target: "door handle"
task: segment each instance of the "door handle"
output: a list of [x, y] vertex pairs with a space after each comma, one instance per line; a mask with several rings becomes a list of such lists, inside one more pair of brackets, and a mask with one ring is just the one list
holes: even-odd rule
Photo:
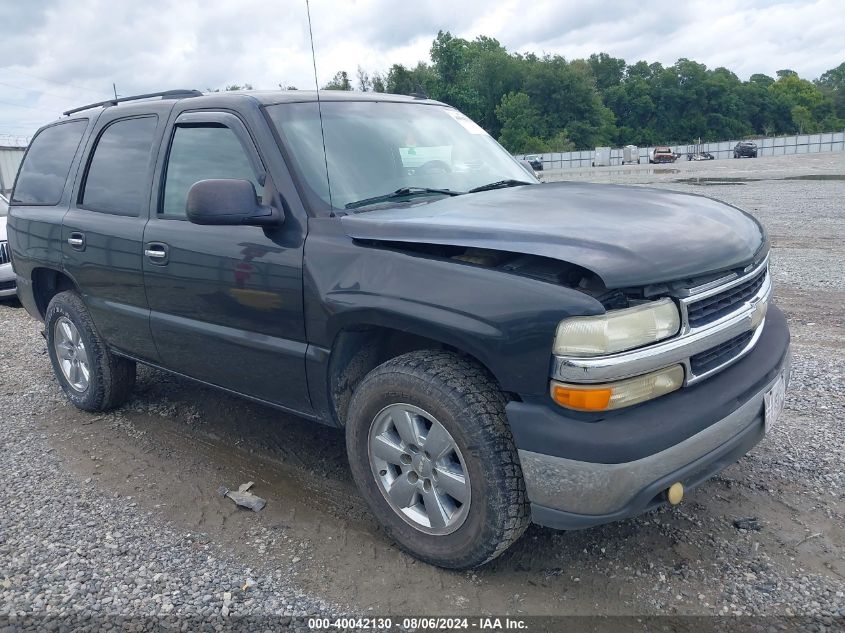
[[168, 247], [166, 244], [158, 242], [151, 242], [146, 244], [144, 250], [144, 255], [157, 264], [165, 264], [168, 254]]
[[67, 239], [67, 243], [74, 249], [80, 251], [85, 250], [85, 237], [83, 233], [77, 232], [72, 232]]

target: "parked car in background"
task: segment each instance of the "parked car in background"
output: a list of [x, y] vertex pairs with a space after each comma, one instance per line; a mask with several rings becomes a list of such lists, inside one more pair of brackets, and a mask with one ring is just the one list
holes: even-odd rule
[[7, 228], [8, 202], [4, 196], [0, 195], [0, 299], [16, 295], [16, 288], [15, 275], [11, 264], [10, 251], [7, 240]]
[[543, 163], [540, 156], [534, 155], [527, 155], [525, 158], [530, 164], [534, 171], [543, 171]]
[[678, 157], [669, 146], [658, 146], [653, 149], [649, 158], [649, 162], [653, 164], [664, 163], [674, 163]]
[[754, 142], [748, 141], [740, 141], [734, 146], [733, 156], [735, 159], [745, 157], [756, 158], [758, 150], [757, 146]]

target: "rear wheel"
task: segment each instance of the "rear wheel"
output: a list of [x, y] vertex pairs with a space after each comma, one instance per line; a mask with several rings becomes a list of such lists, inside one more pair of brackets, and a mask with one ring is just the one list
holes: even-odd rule
[[136, 368], [134, 362], [111, 353], [97, 331], [79, 294], [74, 291], [66, 291], [57, 294], [50, 302], [45, 317], [45, 325], [48, 351], [55, 375], [69, 401], [78, 408], [88, 411], [104, 411], [118, 406], [124, 402], [134, 386]]
[[422, 560], [443, 567], [460, 569], [478, 566], [498, 556], [521, 535], [528, 523], [529, 511], [518, 455], [505, 416], [503, 395], [484, 369], [454, 354], [440, 351], [419, 351], [395, 358], [374, 369], [358, 386], [350, 404], [346, 430], [348, 452], [352, 474], [367, 503], [388, 534], [403, 549]]

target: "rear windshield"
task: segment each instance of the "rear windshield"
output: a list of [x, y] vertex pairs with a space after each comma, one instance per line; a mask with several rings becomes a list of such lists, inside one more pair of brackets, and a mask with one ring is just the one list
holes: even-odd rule
[[40, 131], [33, 140], [26, 154], [19, 173], [13, 193], [12, 202], [25, 205], [44, 205], [51, 206], [59, 203], [71, 165], [87, 125], [87, 119], [77, 119], [46, 128]]

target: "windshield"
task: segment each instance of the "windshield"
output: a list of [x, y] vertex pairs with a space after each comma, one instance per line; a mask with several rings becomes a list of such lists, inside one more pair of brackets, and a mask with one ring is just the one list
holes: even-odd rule
[[[331, 207], [340, 209], [357, 202], [407, 188], [439, 189], [462, 192], [494, 182], [506, 180], [536, 181], [524, 168], [480, 127], [453, 108], [426, 104], [366, 101], [322, 102], [323, 127], [325, 132], [326, 154], [324, 158], [317, 102], [280, 104], [266, 108], [289, 152], [295, 168], [307, 187], [313, 204], [328, 209], [330, 199], [326, 176], [327, 162], [331, 192]], [[436, 193], [433, 197], [413, 198], [414, 202], [439, 199]], [[384, 203], [402, 204], [399, 198]]]

